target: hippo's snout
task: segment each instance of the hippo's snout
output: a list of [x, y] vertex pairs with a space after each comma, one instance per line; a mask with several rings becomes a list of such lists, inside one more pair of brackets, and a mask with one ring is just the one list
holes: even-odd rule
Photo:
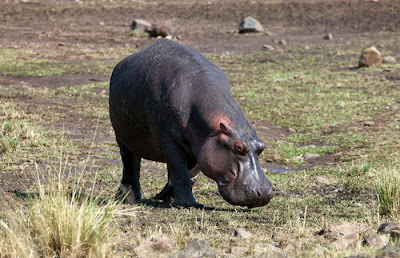
[[260, 185], [255, 186], [243, 184], [239, 185], [236, 184], [232, 186], [220, 186], [219, 189], [222, 197], [228, 202], [233, 205], [246, 206], [250, 208], [259, 207], [263, 206], [269, 203], [273, 196], [273, 192], [271, 184], [267, 178], [265, 178], [264, 182]]

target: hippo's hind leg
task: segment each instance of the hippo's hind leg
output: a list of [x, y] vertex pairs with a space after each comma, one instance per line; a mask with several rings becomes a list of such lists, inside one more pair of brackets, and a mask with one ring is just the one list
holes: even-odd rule
[[[170, 203], [172, 198], [174, 198], [173, 187], [171, 180], [169, 179], [168, 181], [160, 193], [158, 193], [155, 197], [155, 199], [161, 200], [166, 203]], [[196, 164], [189, 172], [192, 185], [193, 186], [197, 178], [200, 173], [200, 167]]]
[[131, 151], [117, 140], [120, 150], [120, 152], [123, 164], [123, 174], [120, 186], [117, 193], [118, 197], [124, 199], [124, 203], [129, 204], [133, 204], [140, 200], [141, 198], [140, 175], [140, 165], [141, 159], [138, 155]]

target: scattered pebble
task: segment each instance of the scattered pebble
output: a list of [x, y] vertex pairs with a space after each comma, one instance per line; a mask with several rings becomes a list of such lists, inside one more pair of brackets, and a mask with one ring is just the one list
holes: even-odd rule
[[331, 183], [327, 178], [320, 176], [316, 176], [315, 180], [318, 185], [330, 185]]
[[134, 19], [131, 24], [130, 28], [132, 31], [139, 32], [145, 32], [146, 29], [150, 27], [151, 27], [151, 23], [141, 19]]
[[374, 122], [372, 121], [365, 121], [364, 124], [364, 126], [373, 126], [374, 124]]
[[279, 44], [283, 45], [287, 45], [287, 44], [286, 40], [282, 39], [279, 41]]
[[291, 133], [296, 133], [296, 130], [292, 128], [288, 128], [288, 131]]
[[294, 162], [300, 162], [300, 163], [304, 161], [304, 158], [301, 154], [300, 156], [296, 156], [292, 158]]
[[263, 243], [256, 243], [253, 250], [254, 253], [254, 257], [266, 257], [283, 258], [287, 257], [282, 251], [281, 249], [271, 244]]
[[305, 161], [307, 161], [317, 158], [321, 157], [321, 155], [314, 153], [307, 153], [303, 155]]
[[[180, 258], [209, 257], [220, 257], [218, 253], [216, 252], [211, 248], [209, 243], [205, 240], [195, 240], [195, 241], [188, 243], [184, 248], [184, 249], [176, 253], [169, 256], [167, 257], [172, 258]], [[155, 257], [159, 257], [157, 256], [152, 256]]]
[[250, 249], [248, 247], [234, 246], [235, 247], [231, 247], [230, 253], [236, 256], [237, 257], [241, 257], [246, 256], [246, 253], [249, 252]]
[[158, 257], [162, 255], [162, 254], [166, 254], [171, 252], [176, 249], [176, 243], [169, 239], [158, 239], [160, 240], [153, 241], [149, 241], [140, 245], [135, 248], [135, 251], [138, 257], [141, 258], [154, 257]]
[[387, 245], [389, 241], [389, 239], [388, 235], [384, 234], [386, 235], [373, 235], [365, 236], [364, 239], [364, 244], [372, 247], [381, 248]]
[[330, 127], [338, 127], [338, 123], [334, 122], [335, 123], [330, 124]]
[[236, 230], [235, 228], [234, 235], [234, 236], [244, 238], [248, 238], [252, 237], [252, 233], [251, 233], [243, 228], [237, 228]]
[[384, 56], [382, 60], [382, 63], [387, 64], [396, 64], [397, 62], [396, 58], [392, 56]]
[[301, 147], [303, 148], [306, 149], [310, 149], [318, 147], [317, 146], [313, 144], [305, 146]]
[[270, 45], [264, 44], [263, 47], [264, 49], [271, 50], [275, 50], [275, 48], [274, 47]]
[[333, 40], [333, 35], [330, 33], [329, 33], [323, 37], [325, 38], [323, 39], [328, 40]]
[[260, 22], [252, 17], [248, 16], [250, 17], [247, 17], [239, 24], [238, 29], [239, 33], [246, 33], [263, 32], [264, 30], [264, 29]]

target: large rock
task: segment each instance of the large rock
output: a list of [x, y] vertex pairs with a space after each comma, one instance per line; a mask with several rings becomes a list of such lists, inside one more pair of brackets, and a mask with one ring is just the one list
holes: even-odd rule
[[250, 17], [247, 17], [240, 23], [238, 29], [240, 34], [241, 33], [246, 33], [259, 32], [263, 32], [264, 30], [264, 29], [260, 22], [255, 19], [254, 18], [249, 16]]
[[176, 249], [176, 244], [172, 241], [168, 239], [159, 239], [161, 240], [154, 241], [150, 241], [140, 245], [134, 249], [136, 253], [139, 258], [156, 257], [169, 253]]
[[360, 57], [359, 64], [360, 67], [380, 67], [382, 63], [382, 56], [380, 52], [376, 49], [377, 48], [373, 46], [363, 50]]
[[132, 31], [137, 32], [145, 32], [146, 30], [147, 29], [151, 27], [151, 23], [148, 22], [144, 20], [140, 19], [134, 19], [132, 22], [130, 27]]
[[205, 240], [197, 240], [187, 244], [185, 248], [179, 252], [168, 257], [173, 258], [191, 258], [210, 257], [218, 257], [218, 253], [217, 253], [210, 247], [209, 243]]

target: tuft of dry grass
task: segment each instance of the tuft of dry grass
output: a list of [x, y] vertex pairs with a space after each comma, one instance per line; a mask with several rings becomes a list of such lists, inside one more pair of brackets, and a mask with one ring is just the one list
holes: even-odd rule
[[396, 219], [399, 217], [400, 207], [400, 171], [395, 167], [391, 167], [387, 168], [383, 168], [376, 172], [378, 178], [375, 184], [376, 193], [378, 200], [381, 212], [385, 214], [389, 214], [391, 216]]
[[95, 193], [94, 185], [87, 194], [84, 190], [85, 182], [81, 180], [81, 176], [76, 177], [64, 176], [61, 172], [54, 174], [47, 173], [45, 178], [37, 167], [37, 182], [34, 196], [30, 200], [29, 208], [23, 206], [15, 211], [8, 214], [5, 219], [0, 221], [0, 253], [7, 257], [108, 257], [113, 249], [115, 232], [114, 218], [121, 215], [133, 215], [135, 208], [123, 209], [121, 203], [113, 198], [100, 199], [101, 194]]

